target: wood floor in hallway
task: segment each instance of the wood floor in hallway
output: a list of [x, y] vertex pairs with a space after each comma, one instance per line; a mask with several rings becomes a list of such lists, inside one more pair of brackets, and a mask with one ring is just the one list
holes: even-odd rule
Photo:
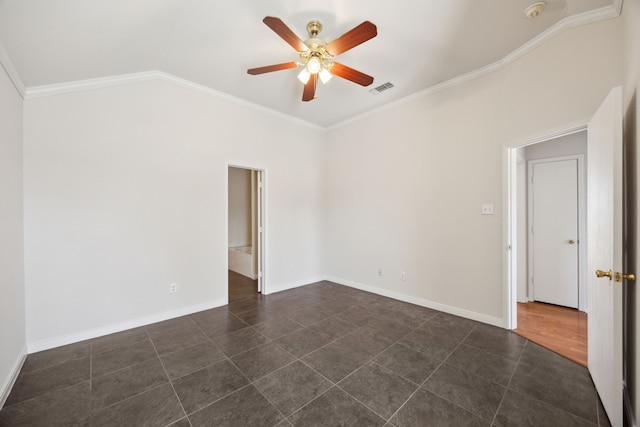
[[260, 296], [257, 290], [258, 281], [229, 270], [228, 275], [229, 303], [234, 302], [247, 298], [256, 298]]
[[575, 309], [538, 302], [531, 302], [527, 303], [518, 303], [518, 328], [514, 332], [567, 358], [586, 367], [587, 363], [587, 314]]

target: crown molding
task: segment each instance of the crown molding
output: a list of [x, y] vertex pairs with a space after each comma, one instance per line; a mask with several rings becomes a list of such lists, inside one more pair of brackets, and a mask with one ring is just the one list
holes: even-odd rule
[[147, 71], [145, 72], [135, 73], [90, 79], [54, 84], [28, 87], [25, 94], [25, 100], [68, 94], [84, 91], [111, 87], [153, 80], [160, 78], [158, 71]]
[[604, 20], [619, 17], [621, 9], [621, 0], [618, 0], [618, 5], [615, 4], [569, 17], [563, 19], [539, 35], [498, 61], [503, 67], [513, 62], [566, 30], [576, 27], [597, 22]]
[[247, 101], [176, 76], [160, 71], [154, 70], [144, 72], [84, 80], [55, 84], [30, 87], [26, 89], [25, 100], [68, 94], [79, 92], [149, 81], [160, 81], [183, 87], [197, 92], [265, 113], [283, 118], [317, 130], [325, 131], [325, 128], [292, 116]]
[[0, 42], [0, 64], [7, 74], [18, 92], [22, 96], [20, 97], [25, 98], [26, 88], [22, 81], [9, 56], [2, 42]]
[[306, 121], [241, 99], [182, 78], [160, 71], [151, 71], [77, 81], [58, 84], [37, 86], [25, 88], [20, 78], [2, 44], [0, 42], [0, 61], [18, 90], [25, 100], [58, 95], [154, 80], [158, 80], [194, 90], [203, 94], [221, 99], [259, 111], [287, 119], [318, 130], [326, 131], [335, 129], [385, 110], [393, 108], [481, 77], [502, 69], [564, 31], [579, 26], [617, 17], [621, 14], [623, 0], [613, 0], [612, 5], [569, 17], [563, 19], [539, 35], [496, 62], [443, 82], [390, 103], [368, 111], [341, 122], [327, 127], [323, 127]]
[[441, 91], [481, 77], [504, 68], [564, 31], [575, 27], [613, 18], [620, 16], [622, 4], [622, 0], [614, 0], [612, 5], [586, 12], [563, 19], [503, 58], [493, 63], [464, 74], [402, 98], [328, 127], [327, 130], [332, 130], [354, 122], [382, 111], [402, 105], [421, 98], [427, 97]]

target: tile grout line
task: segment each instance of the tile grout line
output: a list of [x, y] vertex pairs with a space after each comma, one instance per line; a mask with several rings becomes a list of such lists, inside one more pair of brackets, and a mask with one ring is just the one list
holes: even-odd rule
[[[249, 386], [253, 386], [274, 408], [286, 421], [287, 418], [255, 385], [253, 381], [239, 368], [233, 360], [223, 352], [224, 359], [216, 363], [222, 362], [223, 360], [227, 360], [248, 382], [247, 384], [231, 392], [226, 394], [202, 407], [192, 413], [196, 413], [201, 411], [222, 400], [248, 387]], [[260, 346], [260, 345], [234, 355], [232, 357], [239, 355], [252, 350]], [[278, 369], [279, 370], [284, 368], [295, 362], [297, 359], [284, 366]], [[271, 372], [261, 377], [256, 380], [257, 381], [271, 374]], [[268, 342], [261, 344], [262, 345], [272, 342], [268, 340]], [[215, 365], [215, 363], [208, 366], [209, 367]], [[205, 367], [201, 369], [206, 369]]]
[[[154, 356], [152, 356], [147, 359], [141, 360], [129, 365], [122, 367], [118, 367], [118, 368], [96, 376], [96, 379], [105, 377], [106, 376], [121, 372], [132, 367], [139, 365], [152, 360]], [[124, 347], [136, 345], [143, 341], [141, 341], [127, 345], [119, 346], [114, 349], [121, 349]], [[98, 355], [108, 352], [106, 351], [104, 352], [98, 353]], [[149, 340], [151, 345], [153, 343]], [[93, 378], [90, 379], [93, 381]], [[92, 370], [93, 373], [93, 367]], [[93, 361], [92, 364], [93, 366]]]
[[[336, 386], [336, 383], [327, 378], [308, 365], [299, 357], [291, 353], [278, 343], [276, 343], [275, 339], [263, 344], [272, 343], [287, 353], [294, 357], [294, 360], [272, 372], [264, 375], [252, 382], [229, 357], [229, 360], [241, 373], [258, 392], [271, 404], [286, 421], [290, 424], [289, 417], [296, 413], [303, 408], [327, 392], [327, 391]], [[288, 416], [284, 415], [271, 401], [259, 388], [255, 386], [255, 382], [256, 382], [295, 363], [295, 362], [299, 362], [306, 366], [327, 381], [332, 384], [329, 388], [304, 405], [293, 412]], [[296, 332], [302, 329], [311, 329], [307, 326], [305, 326], [298, 322], [290, 318], [286, 315], [283, 315], [284, 318], [297, 324], [302, 326], [300, 328], [282, 336], [285, 336]], [[319, 348], [302, 356], [304, 357], [317, 351], [338, 340], [341, 337], [339, 337], [326, 344], [326, 345]], [[258, 347], [258, 346], [237, 354], [232, 357], [234, 357], [247, 352]], [[268, 339], [269, 338], [254, 329], [254, 325], [250, 325], [250, 327]], [[241, 390], [239, 389], [227, 395], [227, 396]], [[210, 404], [216, 403], [214, 401]]]
[[[362, 405], [367, 408], [373, 412], [386, 422], [390, 422], [396, 412], [395, 410], [389, 418], [385, 418], [382, 414], [378, 413], [377, 411], [361, 401], [346, 390], [340, 386], [340, 383], [348, 378], [364, 367], [367, 364], [371, 362], [379, 366], [386, 371], [402, 377], [394, 372], [372, 361], [373, 359], [364, 364], [341, 380], [341, 381], [335, 384], [335, 386]], [[403, 404], [411, 397], [409, 397], [403, 402]], [[411, 396], [416, 392], [414, 391], [410, 396]], [[395, 344], [394, 342], [391, 346]], [[387, 350], [385, 349], [383, 352]]]
[[[248, 384], [253, 386], [260, 395], [268, 401], [271, 405], [284, 419], [278, 422], [278, 424], [283, 421], [288, 419], [288, 418], [254, 383], [267, 376], [268, 376], [289, 366], [297, 361], [296, 358], [295, 360], [273, 372], [270, 373], [259, 378], [252, 382], [248, 377], [245, 376], [250, 383]], [[234, 364], [236, 363], [231, 362], [243, 375], [245, 374]]]
[[[403, 403], [392, 415], [389, 419], [390, 420], [399, 413], [402, 408], [408, 403], [419, 390], [423, 389], [423, 387], [426, 383], [441, 366], [445, 364], [446, 360], [455, 352], [477, 327], [475, 324], [474, 326], [461, 341], [457, 344], [455, 348], [450, 351], [447, 355], [429, 375], [420, 383], [416, 389]], [[452, 404], [458, 408], [471, 414], [475, 416], [472, 412], [468, 411], [465, 409], [443, 397], [424, 388], [424, 390], [435, 395]], [[429, 321], [423, 323], [419, 328]], [[415, 350], [422, 354], [422, 352]], [[431, 358], [437, 360], [439, 359]]]
[[[419, 329], [425, 324], [437, 316], [437, 313], [436, 315], [424, 321], [419, 325], [408, 331], [408, 332], [363, 363], [360, 366], [336, 383], [326, 377], [311, 366], [301, 360], [300, 361], [312, 370], [333, 384], [333, 387], [331, 387], [291, 414], [292, 415], [298, 412], [326, 393], [332, 388], [336, 387], [381, 418], [382, 419], [389, 423], [392, 418], [420, 388], [420, 384], [416, 389], [390, 417], [386, 419], [380, 414], [340, 387], [339, 383], [343, 381], [352, 375], [364, 366], [370, 362], [378, 364], [374, 360], [394, 345], [396, 344], [403, 345], [399, 342], [407, 336]], [[337, 339], [343, 338], [367, 326], [367, 325], [357, 327], [359, 328]], [[314, 351], [307, 354], [308, 355], [316, 352], [330, 344], [330, 343]], [[390, 372], [392, 372], [402, 378], [405, 378], [400, 375], [387, 369]], [[371, 312], [372, 316], [377, 316], [375, 312]], [[395, 321], [395, 320], [383, 315], [387, 319]], [[413, 384], [417, 384], [412, 381], [408, 380]], [[439, 367], [443, 362], [437, 366]]]
[[495, 423], [498, 413], [499, 413], [505, 398], [510, 388], [511, 383], [520, 364], [521, 359], [527, 346], [529, 341], [527, 339], [524, 344], [512, 373], [506, 386], [505, 387], [505, 391], [499, 403], [491, 422], [491, 426]]
[[[226, 360], [234, 366], [248, 382], [248, 384], [223, 396], [208, 404], [194, 412], [199, 412], [221, 400], [245, 388], [250, 385], [254, 387], [274, 408], [283, 418], [283, 419], [288, 421], [288, 417], [283, 414], [260, 390], [254, 383], [259, 380], [273, 373], [285, 368], [298, 361], [304, 364], [302, 360], [285, 349], [280, 345], [253, 327], [256, 325], [249, 324], [243, 320], [239, 318], [232, 312], [229, 313], [233, 315], [241, 321], [246, 324], [248, 328], [250, 328], [268, 341], [258, 345], [231, 356], [227, 355], [221, 350]], [[251, 381], [247, 376], [231, 359], [232, 358], [250, 351], [268, 343], [272, 343], [280, 348], [287, 353], [296, 358], [286, 365], [280, 368], [275, 371], [262, 376], [254, 381]], [[289, 318], [285, 315], [282, 317], [299, 325], [301, 325], [300, 323], [294, 320]], [[196, 322], [196, 326], [204, 333], [204, 332]], [[300, 329], [309, 327], [302, 325]], [[211, 338], [210, 340], [213, 344], [217, 346]], [[335, 385], [336, 384], [327, 379], [331, 384]], [[240, 329], [246, 329], [245, 327]], [[261, 321], [257, 323], [262, 323]], [[296, 332], [292, 331], [291, 333]], [[289, 334], [285, 334], [284, 336]]]
[[[339, 383], [343, 381], [351, 376], [365, 365], [370, 362], [375, 363], [374, 360], [375, 359], [386, 351], [405, 337], [412, 333], [423, 325], [431, 319], [428, 319], [402, 336], [397, 340], [393, 342], [382, 350], [366, 361], [353, 371], [337, 382], [333, 382], [333, 381], [327, 378], [322, 374], [301, 360], [304, 364], [319, 375], [331, 382], [334, 385], [328, 389], [315, 398], [311, 401], [304, 405], [296, 411], [294, 413], [299, 411], [306, 406], [330, 390], [330, 389], [335, 387], [339, 389], [355, 400], [366, 408], [370, 410], [386, 422], [390, 422], [395, 412], [387, 420], [383, 416], [368, 406], [339, 386]], [[359, 327], [355, 330], [350, 333], [345, 335], [341, 338], [345, 337], [367, 326], [365, 325]], [[409, 397], [405, 400], [404, 404], [415, 392]], [[308, 353], [310, 354], [315, 353], [315, 351]], [[390, 372], [394, 372], [389, 370], [384, 368]], [[316, 351], [320, 350], [322, 347]], [[404, 377], [398, 375], [402, 378]], [[418, 385], [418, 390], [420, 387]]]
[[[543, 401], [532, 395], [523, 391], [507, 388], [516, 393], [521, 394], [545, 406], [562, 412], [578, 419], [594, 425], [594, 427], [598, 427], [598, 423], [595, 424], [591, 421], [583, 417], [572, 412], [568, 411], [561, 407], [555, 405], [551, 403]], [[539, 344], [525, 338], [526, 341], [521, 354], [518, 360], [516, 368], [512, 377], [514, 376], [519, 364], [520, 364], [520, 359], [524, 353], [527, 346], [531, 344], [539, 346]], [[567, 360], [576, 365], [580, 365], [563, 356], [559, 355], [551, 350], [549, 351]], [[596, 416], [597, 420], [598, 413], [596, 407]], [[510, 387], [511, 383], [511, 378], [508, 386]], [[525, 363], [525, 366], [532, 367]], [[535, 366], [534, 369], [538, 369]], [[596, 393], [597, 396], [597, 390]]]
[[[190, 419], [189, 419], [188, 415], [185, 410], [181, 400], [176, 391], [170, 376], [167, 371], [163, 361], [158, 352], [157, 348], [150, 335], [148, 331], [145, 326], [145, 330], [153, 348], [155, 352], [156, 356], [162, 367], [164, 373], [181, 408], [185, 417], [186, 417], [190, 425], [191, 425]], [[163, 384], [162, 384], [155, 388], [160, 388]], [[191, 318], [190, 320], [195, 324]]]
[[[304, 408], [308, 406], [315, 401], [328, 392], [333, 388], [338, 387], [337, 383], [327, 377], [305, 362], [302, 358], [298, 358], [298, 361], [315, 373], [327, 381], [332, 385], [327, 389], [293, 412], [286, 418], [288, 422], [290, 417], [299, 412]], [[358, 328], [353, 331], [342, 336], [321, 347], [302, 356], [302, 357], [306, 357], [324, 348], [340, 339], [345, 337], [363, 328], [363, 326], [358, 326]], [[368, 408], [365, 404], [364, 406]]]

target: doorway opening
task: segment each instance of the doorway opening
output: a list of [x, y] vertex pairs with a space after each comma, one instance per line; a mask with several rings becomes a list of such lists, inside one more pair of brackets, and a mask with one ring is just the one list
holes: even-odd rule
[[509, 170], [508, 199], [509, 231], [509, 280], [510, 284], [508, 310], [509, 329], [582, 365], [587, 365], [586, 202], [586, 174], [587, 132], [584, 126], [538, 139], [524, 142], [508, 148]]
[[265, 293], [264, 268], [264, 170], [228, 165], [227, 194], [227, 241], [228, 255], [227, 259], [228, 273], [228, 297], [230, 303], [247, 298], [254, 298], [261, 293]]

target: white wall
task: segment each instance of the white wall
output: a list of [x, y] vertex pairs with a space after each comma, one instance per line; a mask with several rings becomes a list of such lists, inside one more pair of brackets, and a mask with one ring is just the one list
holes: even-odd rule
[[228, 213], [228, 233], [229, 247], [248, 246], [252, 245], [252, 221], [251, 178], [251, 171], [248, 169], [234, 168], [229, 168], [228, 185], [229, 196]]
[[[160, 81], [151, 81], [25, 101], [24, 131], [25, 251], [27, 314], [27, 340], [31, 351], [227, 303], [226, 237], [227, 163], [266, 169], [266, 285], [269, 292], [318, 280], [323, 274], [324, 133], [320, 130], [216, 97]], [[178, 293], [169, 294], [169, 284], [178, 284]]]
[[[640, 175], [638, 171], [640, 163], [640, 151], [637, 146], [640, 142], [640, 102], [638, 98], [640, 94], [640, 2], [637, 0], [623, 1], [623, 84], [624, 106], [624, 143], [626, 152], [631, 158], [629, 168], [635, 176], [635, 182], [629, 188], [633, 196], [634, 205], [627, 210], [636, 216], [630, 219], [628, 233], [632, 233], [631, 240], [632, 249], [635, 253], [635, 259], [630, 259], [626, 266], [638, 276], [640, 263], [640, 251], [638, 247], [638, 231], [640, 227], [640, 210], [638, 192], [640, 185]], [[640, 340], [637, 336], [640, 332], [640, 293], [638, 289], [640, 282], [636, 281], [633, 285], [628, 287], [628, 298], [627, 305], [628, 313], [627, 320], [629, 329], [627, 336], [628, 341], [627, 352], [627, 387], [630, 394], [630, 405], [635, 416], [635, 421], [634, 425], [638, 425], [640, 420], [640, 368], [638, 364], [640, 357]]]
[[22, 134], [22, 122], [23, 118], [22, 99], [3, 68], [0, 65], [0, 293], [0, 409], [4, 403], [15, 376], [26, 354], [24, 265], [23, 254], [23, 231]]
[[584, 154], [586, 164], [587, 146], [587, 136], [586, 131], [579, 132], [545, 141], [525, 147], [525, 157], [527, 161], [566, 156], [578, 154]]
[[[568, 30], [503, 69], [449, 89], [402, 104], [332, 130], [328, 135], [327, 274], [334, 280], [447, 310], [497, 324], [505, 324], [503, 267], [506, 242], [503, 238], [503, 146], [586, 122], [612, 87], [621, 83], [621, 19], [613, 19]], [[481, 215], [481, 205], [493, 202], [495, 215]], [[407, 281], [400, 281], [400, 271], [407, 271]], [[377, 268], [383, 268], [383, 277], [376, 276]]]

